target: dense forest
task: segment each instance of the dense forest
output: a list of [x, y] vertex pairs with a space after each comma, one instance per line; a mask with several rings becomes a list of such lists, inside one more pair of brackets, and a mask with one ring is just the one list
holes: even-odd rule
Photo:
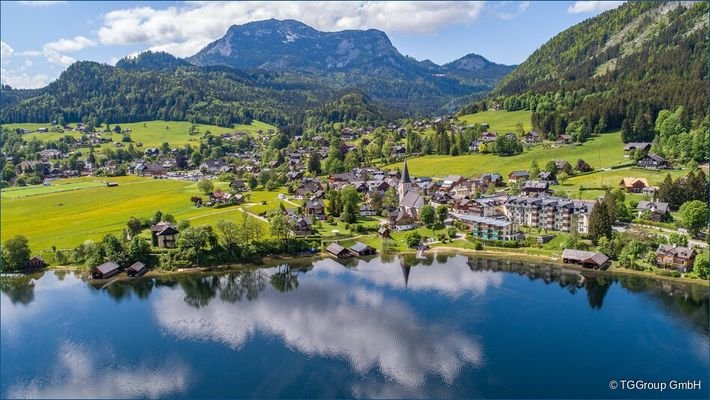
[[699, 128], [707, 116], [708, 92], [708, 56], [707, 52], [708, 20], [708, 2], [700, 2], [689, 5], [678, 3], [630, 2], [622, 6], [579, 24], [561, 33], [540, 48], [510, 74], [503, 78], [493, 94], [486, 99], [469, 104], [459, 112], [465, 114], [491, 108], [533, 111], [532, 122], [534, 128], [554, 138], [564, 133], [585, 136], [601, 132], [622, 129], [624, 141], [652, 141], [655, 135], [654, 124], [662, 109], [674, 111], [680, 106], [686, 131]]

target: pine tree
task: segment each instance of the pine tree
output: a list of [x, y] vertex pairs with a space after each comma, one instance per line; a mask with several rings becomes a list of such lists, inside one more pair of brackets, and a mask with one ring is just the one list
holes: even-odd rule
[[610, 239], [612, 235], [612, 223], [609, 216], [609, 211], [606, 202], [597, 201], [589, 217], [589, 235], [593, 243], [597, 245], [599, 238], [604, 237]]

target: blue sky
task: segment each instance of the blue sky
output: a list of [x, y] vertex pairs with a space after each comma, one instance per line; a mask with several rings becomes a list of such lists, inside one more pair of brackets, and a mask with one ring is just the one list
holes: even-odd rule
[[1, 1], [0, 6], [1, 82], [19, 88], [41, 87], [57, 78], [66, 67], [77, 60], [88, 60], [114, 64], [118, 59], [149, 49], [167, 51], [179, 57], [191, 56], [208, 43], [222, 36], [230, 25], [271, 18], [299, 20], [323, 31], [376, 28], [386, 32], [400, 52], [421, 60], [426, 59], [442, 64], [470, 53], [480, 54], [495, 62], [516, 65], [557, 33], [583, 20], [617, 6], [622, 2], [584, 1], [536, 2], [375, 2], [160, 2], [154, 1], [88, 2], [53, 1], [27, 2]]

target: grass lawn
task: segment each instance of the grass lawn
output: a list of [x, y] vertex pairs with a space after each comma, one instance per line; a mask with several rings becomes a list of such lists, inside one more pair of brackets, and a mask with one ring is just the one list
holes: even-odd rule
[[[432, 155], [408, 159], [408, 167], [411, 174], [417, 176], [427, 176], [441, 178], [451, 174], [460, 175], [467, 177], [479, 175], [490, 172], [496, 172], [502, 174], [506, 180], [510, 172], [516, 170], [529, 170], [532, 160], [537, 160], [539, 166], [543, 169], [548, 160], [564, 159], [573, 164], [579, 159], [583, 159], [597, 169], [604, 168], [628, 162], [623, 155], [623, 145], [619, 131], [600, 135], [579, 146], [569, 145], [556, 148], [543, 148], [543, 146], [537, 146], [518, 155], [506, 157], [502, 157], [494, 154], [479, 154], [456, 156]], [[384, 167], [388, 169], [401, 168], [401, 163], [396, 163]]]
[[[211, 125], [197, 125], [198, 134], [192, 135], [188, 133], [191, 123], [184, 121], [165, 121], [155, 120], [135, 123], [120, 123], [121, 129], [132, 129], [131, 137], [134, 143], [142, 143], [144, 147], [157, 147], [166, 142], [175, 147], [190, 143], [198, 146], [201, 136], [208, 130], [214, 134], [221, 134], [231, 132], [244, 132], [255, 136], [260, 129], [265, 133], [270, 129], [277, 130], [274, 126], [256, 120], [250, 125], [236, 125], [232, 128], [228, 128]], [[45, 133], [33, 132], [27, 137], [35, 137], [41, 140], [56, 140], [67, 135], [79, 138], [81, 133], [73, 131], [66, 131], [62, 133], [51, 132]], [[42, 127], [52, 128], [49, 124], [24, 123], [4, 124], [4, 128], [12, 129], [21, 128], [35, 131]], [[121, 142], [122, 135], [113, 133], [111, 135], [112, 141]]]
[[[571, 177], [565, 180], [564, 184], [552, 186], [552, 188], [558, 195], [565, 195], [572, 198], [579, 198], [581, 193], [581, 199], [593, 200], [606, 193], [602, 188], [606, 186], [613, 188], [618, 187], [621, 180], [625, 177], [645, 177], [651, 186], [657, 186], [661, 184], [667, 174], [670, 173], [673, 178], [686, 175], [688, 171], [680, 170], [667, 170], [659, 171], [633, 167], [610, 170], [599, 171], [589, 174]], [[644, 196], [640, 194], [627, 194], [627, 199], [644, 200]], [[585, 190], [579, 191], [580, 187], [585, 188]]]
[[[194, 195], [201, 195], [194, 182], [171, 180], [158, 180], [128, 176], [109, 179], [119, 183], [119, 187], [107, 187], [100, 178], [81, 178], [56, 181], [51, 187], [37, 186], [24, 190], [47, 191], [26, 195], [16, 196], [15, 192], [24, 192], [13, 188], [2, 191], [1, 228], [2, 242], [17, 234], [27, 237], [33, 251], [45, 250], [54, 245], [60, 248], [72, 248], [86, 240], [100, 240], [107, 233], [120, 234], [130, 217], [149, 218], [158, 210], [171, 214], [178, 220], [189, 220], [192, 225], [214, 224], [220, 219], [240, 221], [244, 214], [237, 206], [222, 208], [195, 208], [188, 198]], [[264, 222], [264, 233], [268, 235], [268, 225]], [[272, 191], [271, 196], [275, 199], [279, 194]], [[72, 190], [61, 190], [64, 186]], [[263, 197], [267, 194], [257, 194]]]
[[526, 110], [507, 112], [509, 111], [498, 111], [491, 110], [482, 112], [460, 116], [457, 118], [465, 124], [484, 123], [489, 123], [489, 131], [495, 131], [499, 133], [515, 132], [517, 123], [522, 123], [526, 132], [532, 130], [531, 118], [532, 112]]

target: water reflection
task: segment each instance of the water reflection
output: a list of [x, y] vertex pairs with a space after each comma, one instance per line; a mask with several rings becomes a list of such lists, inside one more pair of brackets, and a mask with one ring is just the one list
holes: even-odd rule
[[[419, 387], [428, 375], [436, 375], [449, 384], [455, 379], [464, 365], [481, 365], [483, 361], [483, 350], [478, 342], [448, 326], [420, 319], [408, 305], [395, 299], [385, 298], [382, 292], [361, 287], [353, 287], [331, 277], [301, 282], [298, 290], [280, 292], [272, 290], [262, 292], [257, 301], [232, 304], [218, 301], [214, 301], [197, 309], [183, 299], [181, 293], [175, 290], [161, 292], [154, 304], [154, 316], [165, 330], [182, 339], [217, 341], [238, 349], [258, 333], [278, 337], [288, 346], [310, 356], [323, 356], [346, 359], [354, 371], [363, 374], [375, 369], [397, 384], [407, 388]], [[281, 287], [283, 278], [276, 278], [276, 285]], [[281, 270], [274, 274], [283, 274], [288, 272]], [[220, 281], [229, 279], [223, 276]]]
[[184, 392], [188, 386], [189, 376], [188, 369], [179, 359], [167, 360], [154, 366], [143, 362], [137, 366], [120, 362], [113, 349], [98, 349], [63, 341], [57, 350], [54, 363], [47, 371], [27, 382], [18, 382], [13, 384], [4, 395], [9, 398], [159, 398]]

